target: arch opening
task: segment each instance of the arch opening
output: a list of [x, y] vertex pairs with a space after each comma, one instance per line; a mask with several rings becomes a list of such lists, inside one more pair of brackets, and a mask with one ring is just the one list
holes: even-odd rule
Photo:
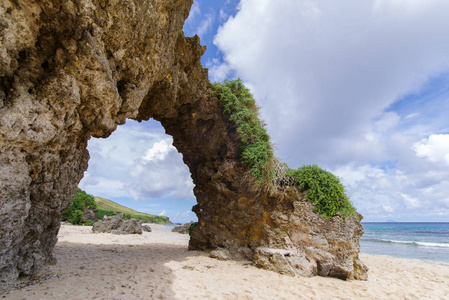
[[173, 141], [172, 137], [165, 134], [164, 130], [160, 123], [152, 119], [140, 123], [128, 119], [125, 125], [121, 125], [106, 139], [91, 138], [88, 143], [88, 148], [90, 155], [89, 165], [78, 187], [92, 195], [103, 197], [141, 212], [169, 217], [173, 223], [185, 223], [198, 220], [196, 216], [191, 209], [196, 203], [195, 197], [193, 193], [193, 184], [189, 170], [182, 160], [182, 156], [172, 145]]

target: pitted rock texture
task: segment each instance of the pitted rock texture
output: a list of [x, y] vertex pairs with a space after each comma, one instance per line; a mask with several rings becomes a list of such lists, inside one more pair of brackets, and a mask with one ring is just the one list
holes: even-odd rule
[[[188, 15], [192, 0], [139, 1], [111, 0], [36, 1], [32, 0], [1, 0], [0, 5], [0, 217], [0, 285], [5, 286], [12, 282], [19, 274], [32, 274], [50, 258], [55, 243], [62, 211], [68, 207], [86, 168], [89, 157], [86, 146], [90, 136], [106, 137], [128, 118], [136, 118], [139, 108], [152, 90], [166, 80], [177, 80], [177, 75], [170, 74], [194, 64], [204, 51], [197, 38], [185, 38], [181, 33], [184, 20]], [[185, 53], [193, 54], [183, 60], [187, 65], [175, 66]]]
[[264, 259], [260, 249], [283, 249], [292, 252], [297, 259], [289, 263], [304, 262], [295, 273], [309, 275], [319, 274], [347, 278], [364, 278], [367, 269], [358, 261], [359, 239], [363, 231], [358, 218], [325, 220], [316, 215], [302, 196], [293, 189], [268, 194], [259, 192], [247, 179], [247, 166], [240, 163], [240, 142], [234, 126], [223, 112], [221, 102], [212, 95], [207, 70], [202, 68], [200, 58], [206, 49], [199, 44], [199, 37], [185, 38], [181, 30], [193, 0], [52, 0], [46, 1], [24, 0], [2, 0], [0, 6], [0, 288], [6, 288], [20, 275], [34, 274], [51, 256], [60, 224], [61, 212], [69, 206], [88, 163], [87, 141], [92, 137], [107, 137], [128, 118], [141, 121], [153, 118], [161, 122], [167, 133], [173, 136], [174, 143], [190, 170], [198, 203], [194, 208], [200, 222], [192, 232], [189, 248], [203, 250], [226, 249], [232, 258]]
[[[299, 192], [293, 187], [265, 194], [260, 192], [252, 192], [248, 186], [241, 186], [236, 192], [227, 189], [222, 198], [216, 194], [215, 198], [208, 198], [204, 204], [198, 199], [198, 204], [194, 209], [200, 220], [198, 226], [193, 229], [189, 248], [202, 250], [219, 249], [211, 252], [211, 256], [220, 259], [224, 257], [238, 259], [248, 259], [254, 261], [256, 266], [288, 275], [313, 276], [317, 275], [336, 277], [342, 279], [349, 279], [366, 280], [368, 268], [359, 260], [358, 255], [360, 248], [359, 240], [364, 231], [360, 222], [362, 218], [361, 214], [349, 217], [345, 220], [338, 215], [330, 219], [323, 218], [313, 211], [313, 205], [306, 201], [307, 194]], [[217, 215], [209, 214], [210, 207], [216, 211]]]

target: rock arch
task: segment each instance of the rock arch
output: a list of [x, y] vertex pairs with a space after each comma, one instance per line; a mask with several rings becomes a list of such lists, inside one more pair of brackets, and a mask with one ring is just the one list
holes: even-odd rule
[[175, 147], [182, 153], [195, 185], [194, 191], [198, 204], [193, 208], [200, 221], [191, 238], [189, 249], [214, 250], [216, 255], [252, 259], [260, 266], [288, 274], [319, 275], [361, 279], [366, 278], [366, 267], [358, 260], [359, 240], [363, 232], [359, 217], [323, 219], [311, 211], [311, 207], [295, 189], [287, 190], [283, 196], [260, 193], [242, 180], [248, 168], [239, 162], [239, 138], [233, 125], [223, 113], [221, 104], [212, 94], [207, 72], [199, 63], [205, 47], [200, 46], [198, 37], [185, 37], [181, 31], [193, 0], [131, 1], [116, 0], [22, 1], [5, 0], [0, 3], [0, 182], [0, 286], [4, 288], [14, 281], [19, 274], [32, 274], [52, 258], [51, 253], [56, 242], [61, 212], [69, 205], [88, 163], [87, 142], [91, 136], [106, 137], [128, 118], [142, 121], [153, 118], [161, 122], [167, 133], [173, 136]]

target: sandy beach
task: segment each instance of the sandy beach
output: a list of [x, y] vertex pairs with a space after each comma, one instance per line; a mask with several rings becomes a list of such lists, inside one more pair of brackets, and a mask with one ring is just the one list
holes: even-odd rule
[[145, 232], [141, 235], [133, 235], [93, 234], [89, 226], [69, 226], [63, 225], [58, 236], [59, 240], [54, 252], [58, 262], [54, 265], [45, 266], [35, 280], [19, 281], [16, 289], [9, 293], [1, 295], [4, 299], [448, 299], [449, 291], [449, 266], [387, 257], [368, 255], [361, 255], [361, 259], [370, 268], [368, 281], [344, 281], [334, 278], [312, 277], [314, 278], [291, 277], [253, 267], [249, 262], [221, 261], [211, 258], [206, 253], [187, 250], [189, 236], [171, 232], [160, 225], [151, 225], [153, 232]]

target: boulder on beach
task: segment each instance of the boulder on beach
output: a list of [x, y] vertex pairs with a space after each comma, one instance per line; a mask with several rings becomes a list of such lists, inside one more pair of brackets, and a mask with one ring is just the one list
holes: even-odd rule
[[96, 233], [102, 233], [107, 232], [105, 233], [122, 234], [142, 234], [142, 226], [137, 220], [133, 219], [128, 220], [124, 220], [124, 214], [119, 214], [114, 216], [108, 217], [110, 216], [104, 216], [103, 221], [95, 222], [93, 225], [92, 231]]
[[142, 225], [142, 230], [146, 232], [152, 232], [152, 230], [150, 226], [146, 225]]
[[94, 222], [98, 220], [97, 214], [93, 211], [91, 210], [86, 210], [88, 211], [84, 212], [83, 218], [83, 222], [89, 221], [93, 221]]
[[192, 221], [188, 223], [186, 223], [183, 225], [174, 227], [172, 230], [172, 232], [177, 232], [181, 234], [189, 234], [189, 230], [190, 226], [195, 222]]

